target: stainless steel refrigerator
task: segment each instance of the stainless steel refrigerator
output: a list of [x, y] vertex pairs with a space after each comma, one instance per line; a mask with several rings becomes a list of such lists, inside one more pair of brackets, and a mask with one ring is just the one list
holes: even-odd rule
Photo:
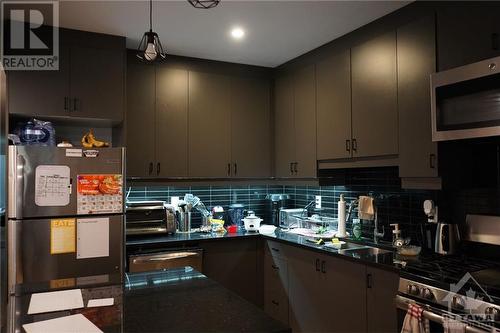
[[8, 268], [8, 285], [10, 294], [14, 294], [17, 286], [28, 284], [46, 284], [48, 289], [75, 287], [92, 284], [121, 282], [123, 270], [124, 232], [124, 148], [85, 149], [77, 148], [63, 148], [36, 146], [8, 146], [8, 224], [7, 228]]

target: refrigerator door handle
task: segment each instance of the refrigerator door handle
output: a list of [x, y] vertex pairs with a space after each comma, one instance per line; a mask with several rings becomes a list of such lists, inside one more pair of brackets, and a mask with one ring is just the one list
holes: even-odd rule
[[22, 218], [24, 189], [24, 183], [25, 159], [21, 154], [17, 154], [17, 150], [15, 146], [9, 146], [9, 173], [8, 200], [9, 204], [8, 209], [8, 218]]
[[18, 267], [23, 267], [20, 263], [22, 256], [18, 242], [21, 236], [21, 230], [22, 226], [20, 221], [13, 220], [9, 220], [8, 225], [8, 233], [7, 237], [8, 245], [7, 251], [8, 273], [8, 291], [11, 295], [15, 293], [15, 287], [18, 282], [22, 282], [23, 278], [23, 273], [18, 271]]

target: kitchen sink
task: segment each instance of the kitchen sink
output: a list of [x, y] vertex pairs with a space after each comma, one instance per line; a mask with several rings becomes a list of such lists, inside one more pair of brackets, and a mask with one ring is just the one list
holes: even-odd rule
[[350, 248], [348, 247], [339, 251], [339, 253], [346, 254], [356, 253], [357, 255], [364, 256], [376, 256], [382, 254], [392, 253], [392, 251], [378, 248], [369, 246], [361, 246], [361, 247], [357, 244], [352, 244], [353, 246], [357, 245], [359, 247], [354, 247]]

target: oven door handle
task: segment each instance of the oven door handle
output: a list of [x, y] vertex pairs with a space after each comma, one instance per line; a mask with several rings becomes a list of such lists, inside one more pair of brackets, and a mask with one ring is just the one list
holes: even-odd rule
[[[431, 307], [427, 305], [420, 303], [408, 298], [398, 295], [397, 295], [395, 299], [395, 303], [397, 308], [406, 312], [409, 304], [416, 304], [421, 306], [425, 309], [427, 309], [422, 312], [422, 316], [430, 321], [437, 323], [442, 325], [444, 321], [444, 317], [440, 315], [433, 312]], [[472, 326], [467, 325], [465, 329], [466, 333], [479, 333], [492, 332], [491, 328], [489, 329], [482, 329], [478, 327]]]
[[179, 259], [184, 258], [200, 256], [202, 254], [197, 251], [179, 251], [181, 252], [174, 251], [176, 252], [167, 253], [152, 255], [138, 255], [133, 257], [132, 260], [133, 263], [136, 264], [151, 262], [164, 261]]

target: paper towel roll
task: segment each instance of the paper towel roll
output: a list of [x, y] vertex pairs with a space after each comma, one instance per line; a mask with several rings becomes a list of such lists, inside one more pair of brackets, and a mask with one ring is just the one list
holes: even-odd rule
[[347, 236], [346, 231], [346, 203], [342, 194], [339, 201], [338, 202], [338, 231], [336, 235], [338, 237], [345, 237]]

